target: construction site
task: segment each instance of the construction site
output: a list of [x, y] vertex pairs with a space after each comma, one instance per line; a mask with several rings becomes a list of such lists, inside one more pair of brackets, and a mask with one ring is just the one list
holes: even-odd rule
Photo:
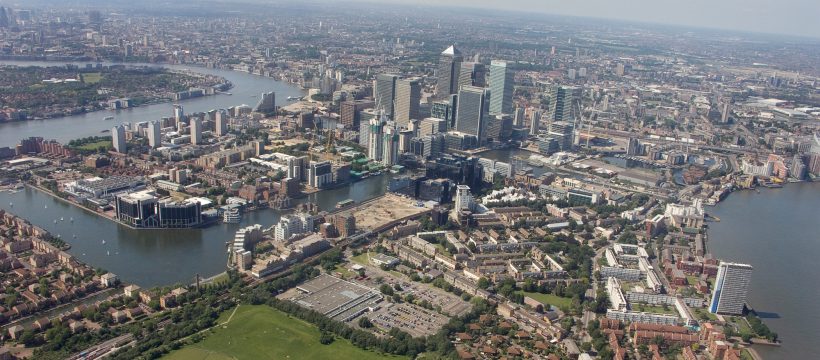
[[353, 207], [335, 212], [334, 215], [353, 215], [357, 228], [367, 232], [377, 232], [404, 220], [416, 218], [432, 210], [434, 204], [427, 202], [423, 202], [392, 193], [388, 193], [381, 196], [362, 203]]

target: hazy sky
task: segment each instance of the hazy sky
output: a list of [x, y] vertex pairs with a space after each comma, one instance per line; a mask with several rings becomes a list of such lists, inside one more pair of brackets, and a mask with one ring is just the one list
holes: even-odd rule
[[820, 37], [820, 0], [380, 0], [395, 3], [478, 7], [530, 12], [539, 12], [562, 15], [595, 17], [703, 27]]

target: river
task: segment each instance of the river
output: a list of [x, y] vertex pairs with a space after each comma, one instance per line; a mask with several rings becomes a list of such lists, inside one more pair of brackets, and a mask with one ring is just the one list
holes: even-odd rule
[[[143, 287], [163, 286], [179, 283], [192, 283], [196, 274], [207, 277], [220, 273], [226, 269], [226, 241], [232, 240], [236, 231], [241, 227], [257, 224], [267, 227], [277, 223], [283, 211], [266, 209], [244, 214], [241, 224], [218, 224], [202, 229], [164, 230], [135, 230], [108, 220], [35, 189], [27, 189], [16, 193], [0, 192], [0, 208], [22, 217], [54, 234], [59, 235], [72, 246], [69, 252], [91, 266], [103, 268], [117, 274], [124, 282], [137, 284]], [[300, 203], [308, 201], [315, 202], [322, 210], [332, 210], [337, 202], [347, 199], [352, 199], [360, 202], [385, 194], [389, 175], [371, 177], [344, 187], [322, 191], [294, 201]]]
[[720, 222], [710, 223], [708, 245], [715, 256], [720, 259], [751, 264], [754, 268], [748, 301], [769, 327], [779, 335], [783, 342], [780, 348], [760, 346], [755, 347], [765, 359], [803, 359], [816, 358], [815, 348], [820, 335], [820, 288], [818, 280], [820, 273], [817, 262], [820, 257], [820, 183], [787, 184], [781, 189], [763, 189], [758, 193], [754, 191], [737, 191], [713, 208], [708, 208], [707, 212], [720, 218]]
[[[281, 212], [269, 209], [246, 214], [240, 224], [221, 224], [202, 229], [172, 230], [133, 230], [58, 200], [37, 190], [27, 189], [17, 193], [0, 192], [0, 207], [26, 219], [56, 235], [60, 235], [72, 245], [70, 252], [81, 260], [95, 267], [100, 267], [119, 275], [123, 281], [148, 287], [192, 282], [196, 274], [206, 277], [225, 271], [226, 258], [225, 242], [233, 238], [235, 232], [239, 227], [258, 223], [266, 227], [278, 222]], [[110, 129], [115, 123], [149, 121], [172, 115], [172, 103], [164, 103], [114, 111], [102, 111], [60, 118], [7, 123], [0, 123], [0, 146], [14, 146], [20, 139], [32, 136], [39, 136], [64, 142], [72, 139], [99, 134], [101, 130]], [[254, 106], [262, 92], [276, 91], [277, 103], [284, 104], [288, 96], [302, 96], [304, 92], [295, 86], [266, 77], [234, 71], [177, 65], [129, 64], [159, 66], [175, 69], [190, 69], [198, 72], [221, 76], [233, 83], [232, 95], [216, 95], [181, 101], [186, 112], [194, 112], [245, 104]], [[381, 175], [340, 188], [319, 192], [295, 202], [315, 201], [320, 208], [330, 210], [338, 202], [349, 198], [360, 202], [385, 193], [389, 175]], [[0, 61], [0, 64], [27, 66], [61, 66], [67, 62]], [[104, 116], [114, 115], [115, 120], [105, 121]], [[87, 63], [74, 63], [83, 66]]]
[[[73, 139], [101, 134], [102, 130], [110, 129], [118, 123], [150, 121], [173, 115], [173, 106], [171, 102], [163, 103], [118, 110], [105, 110], [71, 116], [50, 119], [0, 123], [0, 147], [16, 145], [20, 139], [37, 136], [56, 140], [63, 143]], [[245, 104], [255, 107], [262, 92], [276, 92], [277, 105], [285, 105], [289, 96], [303, 96], [304, 92], [294, 85], [278, 81], [271, 78], [242, 72], [193, 66], [128, 63], [127, 65], [159, 66], [177, 70], [186, 69], [201, 73], [220, 76], [231, 82], [234, 86], [230, 91], [233, 95], [222, 94], [179, 101], [186, 113], [199, 112]], [[84, 66], [88, 62], [57, 62], [0, 60], [0, 65], [37, 66], [58, 66], [69, 64]], [[102, 120], [107, 116], [114, 116], [114, 120]]]

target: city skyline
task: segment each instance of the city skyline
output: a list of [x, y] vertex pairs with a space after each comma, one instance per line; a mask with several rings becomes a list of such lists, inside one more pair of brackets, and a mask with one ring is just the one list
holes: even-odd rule
[[[724, 30], [805, 37], [820, 39], [820, 27], [812, 15], [820, 12], [820, 3], [809, 0], [791, 0], [775, 3], [759, 0], [752, 2], [740, 0], [723, 0], [717, 1], [699, 0], [683, 2], [643, 0], [586, 0], [583, 5], [572, 2], [560, 1], [514, 0], [501, 3], [493, 0], [454, 0], [445, 4], [432, 0], [386, 0], [385, 3], [415, 6], [460, 7], [481, 10], [503, 10], [511, 13], [526, 14], [530, 17], [536, 16], [533, 12], [539, 14], [594, 19], [602, 19], [661, 25], [681, 26], [705, 29]], [[364, 4], [373, 3], [369, 0], [352, 0]], [[710, 8], [717, 11], [703, 11]], [[743, 16], [736, 16], [739, 12]]]
[[[612, 6], [611, 16], [647, 17], [661, 7], [681, 21], [692, 18], [679, 5], [612, 2], [593, 9], [600, 1], [555, 4], [553, 12], [582, 12], [586, 18], [540, 14], [548, 6], [528, 0], [474, 4], [503, 10], [467, 8], [462, 0], [441, 7], [429, 1], [393, 0], [393, 6], [343, 2], [210, 1], [197, 4], [90, 0], [68, 3], [34, 0], [0, 8], [0, 153], [0, 269], [3, 273], [0, 359], [237, 357], [381, 359], [385, 357], [455, 359], [537, 358], [554, 359], [713, 359], [808, 358], [816, 351], [813, 336], [820, 288], [783, 280], [797, 274], [816, 275], [820, 244], [813, 241], [820, 183], [820, 41], [593, 18]], [[733, 1], [702, 5], [704, 22], [737, 7], [721, 25], [749, 19]]]

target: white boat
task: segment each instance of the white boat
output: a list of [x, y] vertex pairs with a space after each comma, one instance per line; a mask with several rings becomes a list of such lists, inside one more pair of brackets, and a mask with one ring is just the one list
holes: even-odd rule
[[72, 238], [76, 238], [76, 234], [74, 234], [73, 233]]
[[56, 218], [53, 222], [55, 225], [57, 222]]
[[110, 256], [110, 251], [107, 251], [107, 256]]
[[107, 116], [102, 119], [105, 121], [113, 120], [114, 118], [114, 116]]
[[64, 218], [62, 217], [61, 216], [60, 221], [64, 221]]
[[10, 207], [13, 207], [14, 205], [11, 201], [9, 204]]
[[102, 242], [103, 245], [107, 242], [103, 239]]
[[72, 216], [70, 219], [70, 222], [73, 222], [74, 220]]
[[48, 208], [47, 205], [44, 205], [44, 208], [47, 209]]

